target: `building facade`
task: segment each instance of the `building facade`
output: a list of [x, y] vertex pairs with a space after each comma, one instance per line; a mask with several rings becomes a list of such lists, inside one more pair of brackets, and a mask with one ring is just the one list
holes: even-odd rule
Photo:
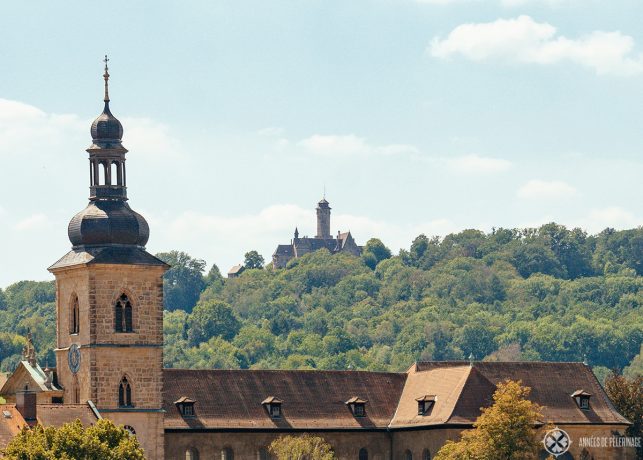
[[[319, 433], [332, 445], [339, 459], [372, 460], [429, 460], [448, 439], [457, 439], [462, 431], [471, 428], [482, 407], [490, 405], [497, 384], [510, 377], [532, 388], [532, 399], [543, 407], [544, 422], [564, 428], [572, 437], [571, 449], [560, 459], [634, 459], [632, 449], [582, 448], [577, 441], [581, 436], [621, 436], [629, 423], [615, 410], [589, 367], [581, 363], [519, 363], [419, 362], [402, 373], [382, 372], [287, 370], [192, 370], [163, 368], [163, 275], [169, 267], [144, 249], [150, 235], [146, 220], [127, 205], [126, 150], [122, 144], [123, 126], [109, 111], [108, 72], [106, 65], [104, 110], [91, 126], [92, 143], [89, 148], [90, 184], [89, 204], [71, 220], [67, 231], [73, 248], [49, 268], [56, 280], [57, 345], [55, 369], [39, 367], [32, 344], [27, 346], [17, 371], [3, 380], [0, 393], [8, 402], [0, 407], [0, 449], [25, 425], [59, 425], [79, 418], [86, 425], [107, 417], [137, 436], [149, 460], [245, 459], [269, 459], [268, 445], [283, 434]], [[324, 198], [317, 206], [317, 237], [300, 239], [297, 230], [291, 245], [280, 246], [273, 257], [276, 266], [284, 266], [290, 259], [321, 248], [358, 255], [360, 250], [349, 233], [330, 238], [330, 206]]]
[[300, 238], [298, 229], [296, 227], [292, 238], [290, 244], [279, 244], [272, 256], [272, 263], [275, 268], [284, 268], [290, 260], [300, 257], [304, 255], [324, 248], [333, 254], [341, 252], [357, 256], [361, 255], [362, 247], [357, 245], [350, 231], [343, 233], [338, 231], [336, 238], [331, 236], [330, 227], [330, 223], [331, 209], [329, 203], [324, 197], [319, 202], [316, 209], [317, 227], [317, 232], [316, 237], [312, 238], [305, 236]]

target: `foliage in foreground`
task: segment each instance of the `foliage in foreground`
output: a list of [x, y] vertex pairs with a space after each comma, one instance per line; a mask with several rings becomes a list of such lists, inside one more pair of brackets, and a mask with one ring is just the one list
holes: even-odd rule
[[145, 460], [144, 453], [135, 437], [122, 428], [115, 425], [109, 420], [101, 419], [94, 425], [84, 428], [79, 420], [65, 424], [59, 428], [51, 427], [43, 428], [40, 424], [31, 429], [26, 427], [10, 441], [3, 453], [8, 460], [55, 460], [64, 459], [139, 460]]
[[493, 397], [494, 403], [489, 407], [482, 409], [482, 413], [475, 422], [472, 430], [464, 431], [460, 440], [456, 442], [448, 441], [435, 456], [435, 460], [534, 460], [538, 458], [538, 453], [542, 448], [541, 435], [535, 427], [537, 422], [542, 418], [540, 406], [528, 400], [531, 389], [523, 386], [518, 382], [507, 380], [498, 385]]
[[[632, 378], [623, 377], [613, 372], [605, 381], [605, 389], [610, 399], [620, 414], [621, 414], [633, 424], [625, 430], [628, 437], [643, 438], [643, 374]], [[637, 459], [643, 459], [643, 447], [637, 447]]]
[[330, 444], [320, 437], [307, 434], [299, 436], [282, 436], [274, 440], [269, 447], [270, 453], [274, 456], [276, 460], [336, 460], [335, 455]]

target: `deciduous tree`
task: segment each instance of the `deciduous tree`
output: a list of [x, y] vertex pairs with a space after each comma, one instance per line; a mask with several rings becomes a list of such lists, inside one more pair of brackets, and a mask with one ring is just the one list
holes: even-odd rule
[[473, 429], [464, 432], [460, 441], [448, 441], [435, 456], [435, 460], [534, 460], [538, 458], [538, 453], [542, 446], [541, 438], [535, 426], [541, 418], [540, 407], [528, 399], [530, 388], [521, 385], [521, 382], [507, 380], [498, 385], [493, 397], [494, 403], [489, 407], [482, 409], [482, 413], [475, 422]]
[[283, 436], [276, 439], [272, 442], [269, 448], [270, 452], [276, 457], [276, 460], [334, 460], [336, 457], [331, 446], [326, 440], [321, 437], [305, 434], [301, 436]]

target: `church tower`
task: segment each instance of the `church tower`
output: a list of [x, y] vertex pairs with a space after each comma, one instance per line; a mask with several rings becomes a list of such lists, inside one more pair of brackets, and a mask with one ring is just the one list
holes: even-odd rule
[[316, 238], [327, 239], [331, 238], [330, 229], [330, 217], [331, 209], [327, 200], [323, 197], [319, 203], [316, 209], [317, 217], [317, 233]]
[[144, 250], [149, 236], [149, 227], [144, 218], [132, 210], [127, 202], [126, 150], [122, 143], [123, 127], [110, 111], [108, 86], [109, 74], [105, 56], [105, 90], [103, 111], [91, 125], [92, 144], [87, 150], [89, 157], [90, 196], [88, 206], [71, 219], [67, 233], [72, 244], [72, 250], [48, 269], [56, 278], [57, 328], [56, 370], [58, 383], [64, 388], [64, 404], [92, 402], [100, 414], [136, 433], [148, 459], [163, 459], [163, 413], [162, 409], [163, 361], [163, 274], [170, 267]]

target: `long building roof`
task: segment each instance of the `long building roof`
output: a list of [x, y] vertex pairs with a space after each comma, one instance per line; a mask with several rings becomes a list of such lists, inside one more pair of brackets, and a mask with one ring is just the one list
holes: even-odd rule
[[[543, 422], [562, 424], [629, 424], [627, 420], [615, 410], [589, 367], [581, 363], [518, 362], [514, 363], [488, 362], [422, 362], [414, 364], [406, 373], [350, 371], [286, 370], [198, 370], [164, 369], [164, 392], [165, 428], [173, 430], [187, 429], [196, 430], [295, 430], [398, 429], [426, 427], [440, 425], [471, 425], [480, 414], [480, 408], [490, 405], [497, 384], [506, 379], [518, 380], [532, 389], [530, 399], [543, 407]], [[282, 417], [272, 418], [262, 403], [271, 396], [282, 401]], [[194, 417], [183, 417], [175, 403], [183, 397], [195, 400]], [[580, 410], [571, 395], [580, 389], [591, 394], [590, 410]], [[356, 417], [346, 403], [352, 398], [366, 400], [364, 417]], [[428, 395], [435, 401], [429, 412], [419, 416], [417, 399]]]

